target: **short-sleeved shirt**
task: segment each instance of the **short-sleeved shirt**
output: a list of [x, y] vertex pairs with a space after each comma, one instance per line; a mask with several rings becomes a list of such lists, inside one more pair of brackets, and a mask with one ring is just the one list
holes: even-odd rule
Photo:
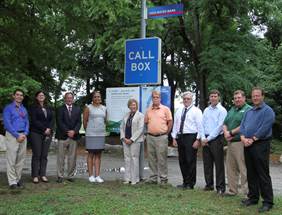
[[154, 107], [152, 106], [148, 108], [146, 113], [145, 116], [145, 123], [147, 123], [147, 132], [153, 134], [163, 134], [168, 132], [168, 121], [170, 121], [172, 120], [172, 116], [171, 112], [169, 108], [163, 105], [159, 105], [159, 107]]
[[[238, 127], [239, 127], [243, 117], [246, 111], [252, 108], [251, 106], [246, 103], [241, 107], [238, 107], [234, 106], [230, 109], [224, 121], [224, 125], [226, 125], [229, 131]], [[231, 141], [231, 142], [235, 142], [240, 141], [240, 137], [239, 133], [234, 136], [234, 137]]]

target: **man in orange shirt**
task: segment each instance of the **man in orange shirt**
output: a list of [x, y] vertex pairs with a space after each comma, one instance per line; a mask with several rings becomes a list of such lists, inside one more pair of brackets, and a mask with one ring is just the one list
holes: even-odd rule
[[147, 139], [148, 156], [148, 160], [149, 166], [152, 172], [149, 182], [153, 183], [157, 183], [158, 179], [158, 173], [159, 175], [161, 184], [167, 184], [167, 163], [168, 141], [168, 135], [171, 130], [173, 124], [172, 120], [172, 116], [171, 112], [169, 108], [161, 104], [160, 92], [156, 91], [152, 91], [152, 100], [153, 104], [147, 110], [144, 121], [147, 126], [147, 134], [146, 141]]

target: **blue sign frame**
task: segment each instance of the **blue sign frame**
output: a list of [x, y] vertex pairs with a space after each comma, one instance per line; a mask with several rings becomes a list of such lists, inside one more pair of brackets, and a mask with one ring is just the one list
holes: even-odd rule
[[148, 12], [147, 14], [148, 18], [154, 19], [163, 18], [179, 16], [182, 16], [184, 13], [184, 6], [181, 2], [181, 4], [175, 4], [163, 6], [154, 7], [150, 8], [148, 8]]
[[154, 84], [161, 84], [161, 39], [157, 37], [150, 37], [152, 38], [136, 39], [132, 39], [126, 40], [125, 49], [125, 60], [124, 81], [124, 85], [131, 85]]

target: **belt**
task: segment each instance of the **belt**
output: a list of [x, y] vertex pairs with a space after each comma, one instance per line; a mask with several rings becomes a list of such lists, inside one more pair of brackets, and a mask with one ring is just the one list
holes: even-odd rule
[[[220, 134], [213, 139], [214, 140], [224, 135], [222, 134]], [[205, 134], [206, 139], [209, 135], [210, 134]]]
[[148, 135], [156, 137], [162, 136], [167, 134], [168, 133], [164, 133], [156, 134], [148, 133]]
[[17, 131], [17, 133], [24, 133], [24, 130], [19, 130], [21, 131]]
[[184, 134], [179, 133], [178, 135], [184, 135], [182, 136], [189, 135], [197, 135], [197, 133], [182, 133]]

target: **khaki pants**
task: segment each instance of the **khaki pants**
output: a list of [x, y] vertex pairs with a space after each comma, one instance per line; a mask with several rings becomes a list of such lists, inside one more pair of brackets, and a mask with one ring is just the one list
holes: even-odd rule
[[148, 155], [148, 163], [150, 168], [152, 172], [152, 174], [149, 178], [153, 181], [157, 181], [159, 174], [161, 182], [162, 181], [167, 182], [168, 168], [167, 163], [168, 143], [168, 136], [164, 135], [156, 137], [149, 135], [147, 135], [146, 141], [147, 139]]
[[73, 177], [76, 173], [76, 156], [77, 142], [74, 140], [69, 138], [65, 140], [58, 140], [58, 145], [57, 164], [57, 173], [58, 177], [64, 177], [65, 155], [66, 156], [67, 154], [67, 177], [69, 178]]
[[125, 181], [132, 181], [130, 182], [135, 183], [139, 182], [139, 165], [140, 147], [140, 142], [138, 143], [133, 143], [129, 145], [123, 143], [124, 154], [125, 166], [125, 175], [124, 177]]
[[242, 142], [230, 142], [228, 143], [227, 154], [226, 162], [227, 164], [227, 176], [228, 180], [229, 192], [234, 194], [238, 194], [239, 180], [239, 174], [240, 176], [242, 192], [247, 195], [247, 185], [246, 168], [244, 154], [244, 146]]
[[25, 141], [21, 143], [17, 142], [17, 139], [8, 132], [6, 132], [6, 149], [7, 169], [7, 173], [8, 181], [9, 185], [17, 184], [21, 178], [22, 174], [22, 169], [23, 169], [26, 152], [26, 146], [27, 142], [25, 139]]

